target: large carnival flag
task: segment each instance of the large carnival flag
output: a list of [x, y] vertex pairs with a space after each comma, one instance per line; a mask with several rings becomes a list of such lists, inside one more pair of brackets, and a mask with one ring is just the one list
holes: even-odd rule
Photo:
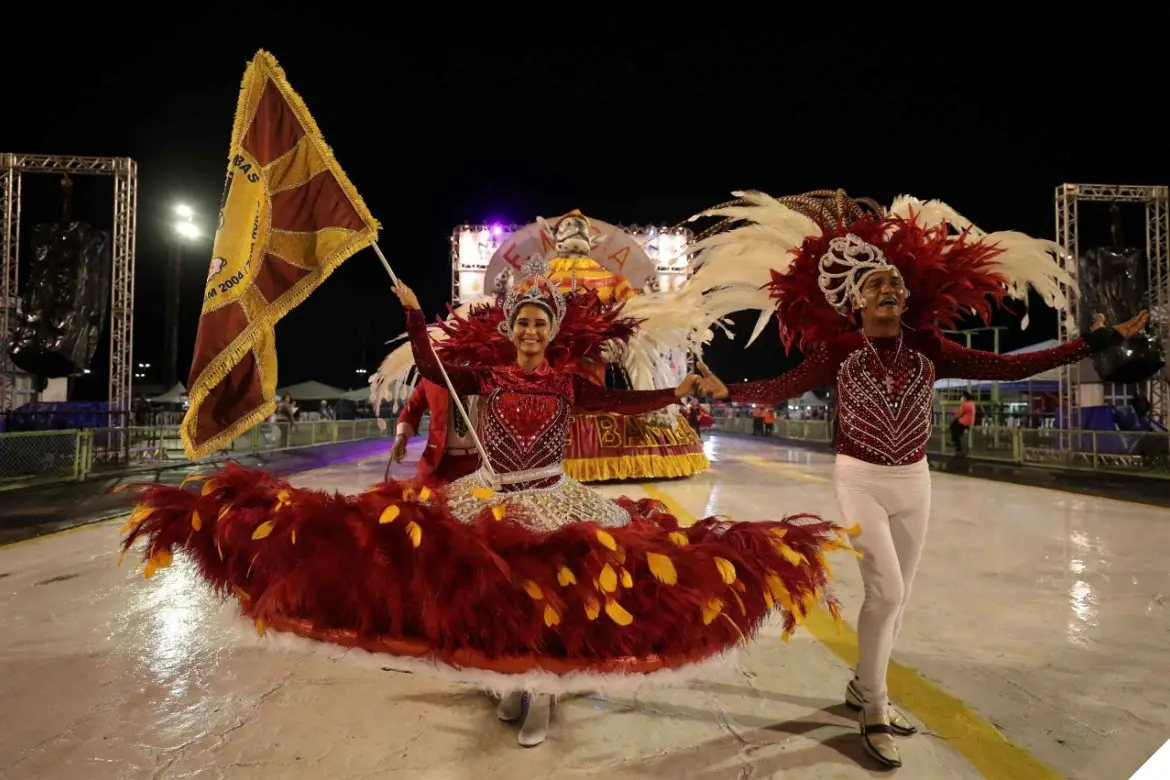
[[180, 431], [188, 457], [197, 459], [222, 448], [270, 415], [274, 411], [277, 376], [274, 324], [307, 297], [343, 261], [375, 240], [379, 226], [334, 158], [312, 117], [272, 55], [260, 50], [246, 69], [234, 122], [228, 168], [189, 381], [190, 406]]

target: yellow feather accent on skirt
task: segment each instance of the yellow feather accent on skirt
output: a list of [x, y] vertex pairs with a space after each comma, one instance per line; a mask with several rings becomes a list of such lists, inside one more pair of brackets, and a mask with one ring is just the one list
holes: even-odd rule
[[721, 576], [725, 584], [730, 585], [736, 580], [736, 571], [734, 565], [726, 559], [717, 556], [714, 560]]
[[612, 621], [621, 626], [627, 626], [633, 623], [634, 617], [616, 601], [611, 599], [607, 599], [605, 610], [607, 615]]
[[668, 585], [675, 585], [678, 581], [677, 571], [669, 557], [656, 553], [647, 553], [647, 564], [652, 575], [659, 581]]
[[618, 577], [611, 565], [607, 563], [604, 567], [599, 577], [600, 589], [607, 593], [612, 593], [617, 589]]
[[422, 537], [422, 529], [416, 522], [412, 521], [406, 526], [406, 531], [411, 540], [413, 547], [417, 548], [421, 545]]

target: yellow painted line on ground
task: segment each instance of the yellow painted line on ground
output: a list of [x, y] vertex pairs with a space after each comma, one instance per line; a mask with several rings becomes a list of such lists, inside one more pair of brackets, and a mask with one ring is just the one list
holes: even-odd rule
[[668, 511], [678, 519], [681, 526], [689, 526], [693, 525], [697, 522], [698, 518], [691, 514], [670, 495], [655, 485], [648, 484], [644, 484], [640, 486], [644, 492], [651, 498], [661, 502], [667, 507]]
[[759, 456], [747, 455], [734, 456], [734, 459], [749, 465], [778, 473], [787, 478], [811, 483], [822, 484], [829, 483], [831, 478], [805, 473], [799, 466], [771, 461]]
[[[924, 678], [914, 669], [891, 661], [887, 679], [891, 697], [919, 718], [928, 729], [943, 739], [985, 777], [997, 780], [1063, 780], [1064, 776], [1006, 738], [1004, 734], [960, 700]], [[807, 618], [804, 625], [815, 637], [851, 668], [855, 668], [858, 658], [858, 637], [852, 626], [843, 621], [840, 630], [826, 609], [818, 607]], [[663, 502], [684, 526], [692, 525], [698, 520], [661, 488], [651, 485], [642, 485], [642, 489], [653, 498]]]

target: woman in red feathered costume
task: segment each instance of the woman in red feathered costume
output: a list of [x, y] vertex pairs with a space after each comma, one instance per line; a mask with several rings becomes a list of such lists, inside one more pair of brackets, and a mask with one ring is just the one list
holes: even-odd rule
[[[262, 472], [229, 466], [204, 483], [201, 492], [150, 485], [134, 513], [124, 547], [143, 539], [148, 576], [171, 562], [172, 549], [179, 546], [195, 561], [205, 579], [224, 596], [233, 595], [261, 633], [276, 631], [426, 662], [418, 667], [505, 693], [498, 713], [505, 721], [524, 720], [519, 741], [528, 747], [544, 740], [552, 693], [606, 689], [624, 680], [695, 673], [753, 635], [770, 614], [779, 613], [788, 634], [819, 601], [836, 614], [837, 604], [825, 591], [829, 571], [823, 552], [846, 547], [841, 530], [810, 515], [762, 523], [731, 523], [712, 517], [684, 529], [657, 501], [611, 500], [563, 475], [562, 463], [570, 409], [606, 409], [636, 414], [660, 408], [691, 392], [698, 377], [689, 377], [677, 390], [612, 392], [548, 364], [563, 325], [577, 323], [565, 342], [591, 330], [612, 335], [631, 326], [609, 317], [600, 327], [587, 311], [572, 312], [553, 287], [540, 280], [521, 296], [514, 291], [501, 308], [500, 330], [514, 345], [510, 361], [483, 369], [445, 366], [455, 395], [479, 395], [478, 438], [488, 457], [480, 472], [433, 491], [414, 483], [387, 481], [356, 497], [300, 489]], [[447, 383], [413, 292], [399, 285], [417, 365], [425, 379]], [[525, 272], [540, 277], [542, 263], [537, 255]]]
[[778, 200], [761, 193], [744, 193], [741, 200], [708, 213], [748, 224], [712, 236], [697, 246], [704, 268], [693, 277], [700, 291], [723, 287], [728, 273], [720, 265], [772, 264], [768, 289], [776, 303], [783, 338], [789, 347], [797, 338], [807, 357], [800, 367], [776, 379], [725, 386], [709, 375], [703, 388], [717, 398], [774, 405], [819, 387], [835, 385], [838, 405], [836, 491], [844, 521], [861, 529], [856, 542], [866, 595], [858, 618], [859, 654], [857, 674], [846, 689], [846, 702], [859, 711], [859, 726], [867, 752], [888, 768], [902, 765], [892, 734], [908, 736], [917, 730], [903, 715], [888, 706], [886, 670], [925, 541], [930, 505], [930, 476], [926, 456], [936, 378], [1016, 380], [1077, 361], [1145, 328], [1146, 314], [1109, 329], [1099, 317], [1088, 335], [1052, 349], [1012, 357], [962, 348], [939, 334], [970, 312], [989, 318], [992, 306], [1037, 288], [1053, 306], [1062, 305], [1061, 285], [1072, 282], [1052, 258], [1060, 247], [1016, 233], [983, 234], [943, 203], [900, 199], [888, 214], [871, 201], [853, 202], [838, 190]]

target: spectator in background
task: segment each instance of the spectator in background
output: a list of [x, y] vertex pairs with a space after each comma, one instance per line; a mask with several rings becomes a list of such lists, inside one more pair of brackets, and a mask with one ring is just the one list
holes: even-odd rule
[[956, 412], [950, 427], [951, 438], [956, 450], [956, 455], [963, 455], [963, 444], [968, 430], [976, 423], [976, 408], [971, 393], [964, 391], [962, 395], [962, 401]]
[[285, 394], [281, 399], [276, 410], [276, 418], [281, 434], [281, 447], [285, 448], [289, 446], [291, 429], [299, 410], [289, 394]]
[[762, 436], [764, 431], [763, 424], [763, 408], [758, 406], [753, 406], [752, 410], [753, 424], [753, 435]]
[[764, 435], [770, 437], [773, 433], [775, 421], [775, 414], [774, 407], [767, 407], [763, 413], [763, 421]]

